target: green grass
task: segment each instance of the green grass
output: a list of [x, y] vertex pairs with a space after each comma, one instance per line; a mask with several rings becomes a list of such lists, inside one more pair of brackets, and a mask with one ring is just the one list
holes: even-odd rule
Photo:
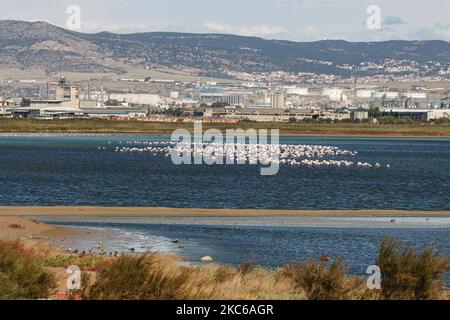
[[[450, 136], [450, 123], [435, 124], [419, 122], [400, 124], [381, 124], [375, 125], [356, 123], [273, 123], [240, 122], [232, 124], [204, 124], [202, 129], [206, 130], [211, 128], [220, 129], [223, 133], [227, 129], [279, 129], [281, 134], [287, 135], [306, 134], [339, 135], [393, 135], [416, 136]], [[0, 118], [0, 132], [9, 133], [130, 133], [155, 134], [170, 134], [176, 129], [185, 128], [193, 132], [193, 123], [155, 123], [135, 121], [119, 121], [103, 119], [78, 119], [45, 121], [44, 120]]]
[[55, 279], [51, 273], [46, 270], [36, 257], [34, 252], [24, 248], [22, 244], [18, 242], [6, 242], [0, 241], [0, 300], [35, 299], [47, 298], [52, 292], [56, 285]]
[[106, 262], [109, 258], [102, 256], [90, 255], [86, 255], [82, 256], [69, 254], [62, 254], [58, 255], [54, 255], [41, 257], [41, 263], [46, 267], [54, 267], [67, 268], [70, 266], [75, 265], [79, 267], [83, 270], [94, 270], [100, 265]]

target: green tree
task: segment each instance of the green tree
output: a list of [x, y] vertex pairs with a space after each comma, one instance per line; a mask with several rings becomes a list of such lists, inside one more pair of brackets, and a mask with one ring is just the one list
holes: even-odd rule
[[25, 98], [22, 98], [21, 105], [20, 103], [21, 107], [29, 107], [30, 105], [30, 100]]
[[372, 118], [380, 118], [382, 114], [379, 107], [370, 107], [369, 111], [368, 114], [369, 112], [369, 117]]
[[114, 99], [110, 99], [106, 101], [105, 104], [105, 105], [110, 106], [119, 106], [120, 102], [118, 100]]

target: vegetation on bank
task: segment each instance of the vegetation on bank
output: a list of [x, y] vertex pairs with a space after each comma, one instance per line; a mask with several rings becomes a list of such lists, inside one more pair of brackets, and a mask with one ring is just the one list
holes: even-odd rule
[[37, 252], [26, 248], [19, 242], [0, 242], [0, 299], [43, 299], [55, 296], [57, 280], [65, 284], [67, 275], [59, 279], [54, 267], [59, 267], [63, 271], [71, 265], [79, 265], [82, 271], [82, 286], [80, 290], [68, 292], [65, 297], [70, 299], [99, 300], [170, 300], [201, 299], [261, 300], [272, 299], [277, 300], [290, 299], [330, 300], [431, 299], [449, 299], [450, 295], [445, 286], [445, 274], [450, 266], [450, 259], [429, 247], [417, 252], [414, 248], [404, 248], [401, 243], [391, 238], [386, 238], [383, 242], [376, 262], [382, 270], [382, 290], [369, 290], [366, 285], [366, 278], [348, 275], [346, 263], [340, 257], [333, 260], [324, 256], [318, 261], [311, 260], [305, 263], [294, 263], [272, 270], [255, 266], [251, 263], [245, 263], [239, 268], [228, 266], [211, 265], [196, 266], [183, 264], [174, 256], [156, 254], [148, 255], [124, 255], [118, 258], [99, 256], [58, 254], [47, 252]]
[[46, 271], [42, 263], [36, 259], [37, 253], [30, 249], [26, 249], [20, 242], [6, 242], [0, 241], [0, 299], [37, 299], [49, 297], [56, 287], [56, 279], [50, 272]]
[[[228, 129], [279, 129], [281, 134], [288, 135], [314, 134], [331, 135], [366, 135], [433, 136], [450, 136], [450, 121], [443, 120], [432, 123], [414, 121], [410, 119], [396, 120], [388, 117], [379, 124], [358, 123], [348, 122], [310, 121], [286, 123], [262, 123], [243, 121], [236, 123], [203, 123], [203, 130], [214, 128], [224, 131]], [[193, 131], [193, 123], [186, 123], [182, 122], [172, 123], [145, 122], [136, 120], [128, 121], [123, 121], [103, 119], [82, 119], [50, 120], [22, 119], [0, 118], [0, 132], [7, 133], [131, 133], [154, 134], [170, 134], [177, 129], [184, 128]]]

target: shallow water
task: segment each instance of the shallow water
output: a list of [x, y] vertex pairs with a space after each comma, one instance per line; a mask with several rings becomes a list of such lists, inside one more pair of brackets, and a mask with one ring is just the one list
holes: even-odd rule
[[[342, 256], [348, 264], [350, 273], [360, 275], [364, 274], [368, 266], [375, 264], [380, 244], [385, 236], [393, 236], [402, 241], [405, 246], [413, 245], [419, 249], [429, 245], [437, 249], [443, 254], [450, 252], [450, 218], [398, 217], [359, 217], [345, 218], [323, 217], [293, 217], [287, 221], [282, 217], [260, 218], [237, 218], [229, 220], [222, 217], [210, 218], [174, 217], [163, 222], [163, 218], [145, 217], [128, 218], [127, 222], [119, 218], [108, 218], [100, 217], [87, 220], [83, 217], [66, 217], [52, 220], [42, 217], [45, 222], [58, 225], [111, 230], [114, 234], [112, 240], [105, 243], [106, 249], [129, 252], [132, 247], [138, 252], [167, 252], [190, 257], [192, 262], [199, 262], [202, 256], [210, 255], [219, 263], [239, 265], [249, 260], [260, 266], [275, 267], [294, 261], [304, 261], [310, 258], [318, 258], [324, 254], [331, 257]], [[84, 251], [87, 242], [74, 242], [72, 246]], [[173, 243], [176, 238], [179, 242]], [[374, 226], [373, 221], [378, 221]]]

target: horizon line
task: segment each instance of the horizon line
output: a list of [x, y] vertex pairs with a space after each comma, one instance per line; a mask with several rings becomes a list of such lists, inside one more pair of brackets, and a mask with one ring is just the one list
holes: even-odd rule
[[450, 41], [439, 39], [435, 39], [421, 40], [417, 39], [411, 40], [402, 39], [390, 40], [368, 41], [351, 41], [337, 38], [335, 39], [325, 39], [306, 41], [299, 41], [295, 40], [267, 38], [259, 36], [242, 35], [230, 33], [199, 32], [167, 31], [148, 31], [124, 33], [109, 31], [105, 30], [96, 32], [87, 32], [80, 30], [72, 30], [45, 20], [29, 20], [7, 19], [0, 19], [0, 23], [5, 22], [37, 23], [42, 23], [50, 25], [54, 27], [62, 29], [68, 32], [90, 35], [96, 35], [104, 33], [121, 36], [143, 34], [154, 34], [159, 33], [164, 34], [176, 34], [197, 35], [208, 36], [206, 35], [229, 36], [246, 38], [259, 39], [269, 41], [275, 41], [297, 43], [306, 43], [329, 42], [365, 43], [375, 43], [398, 42], [442, 42], [450, 44]]

